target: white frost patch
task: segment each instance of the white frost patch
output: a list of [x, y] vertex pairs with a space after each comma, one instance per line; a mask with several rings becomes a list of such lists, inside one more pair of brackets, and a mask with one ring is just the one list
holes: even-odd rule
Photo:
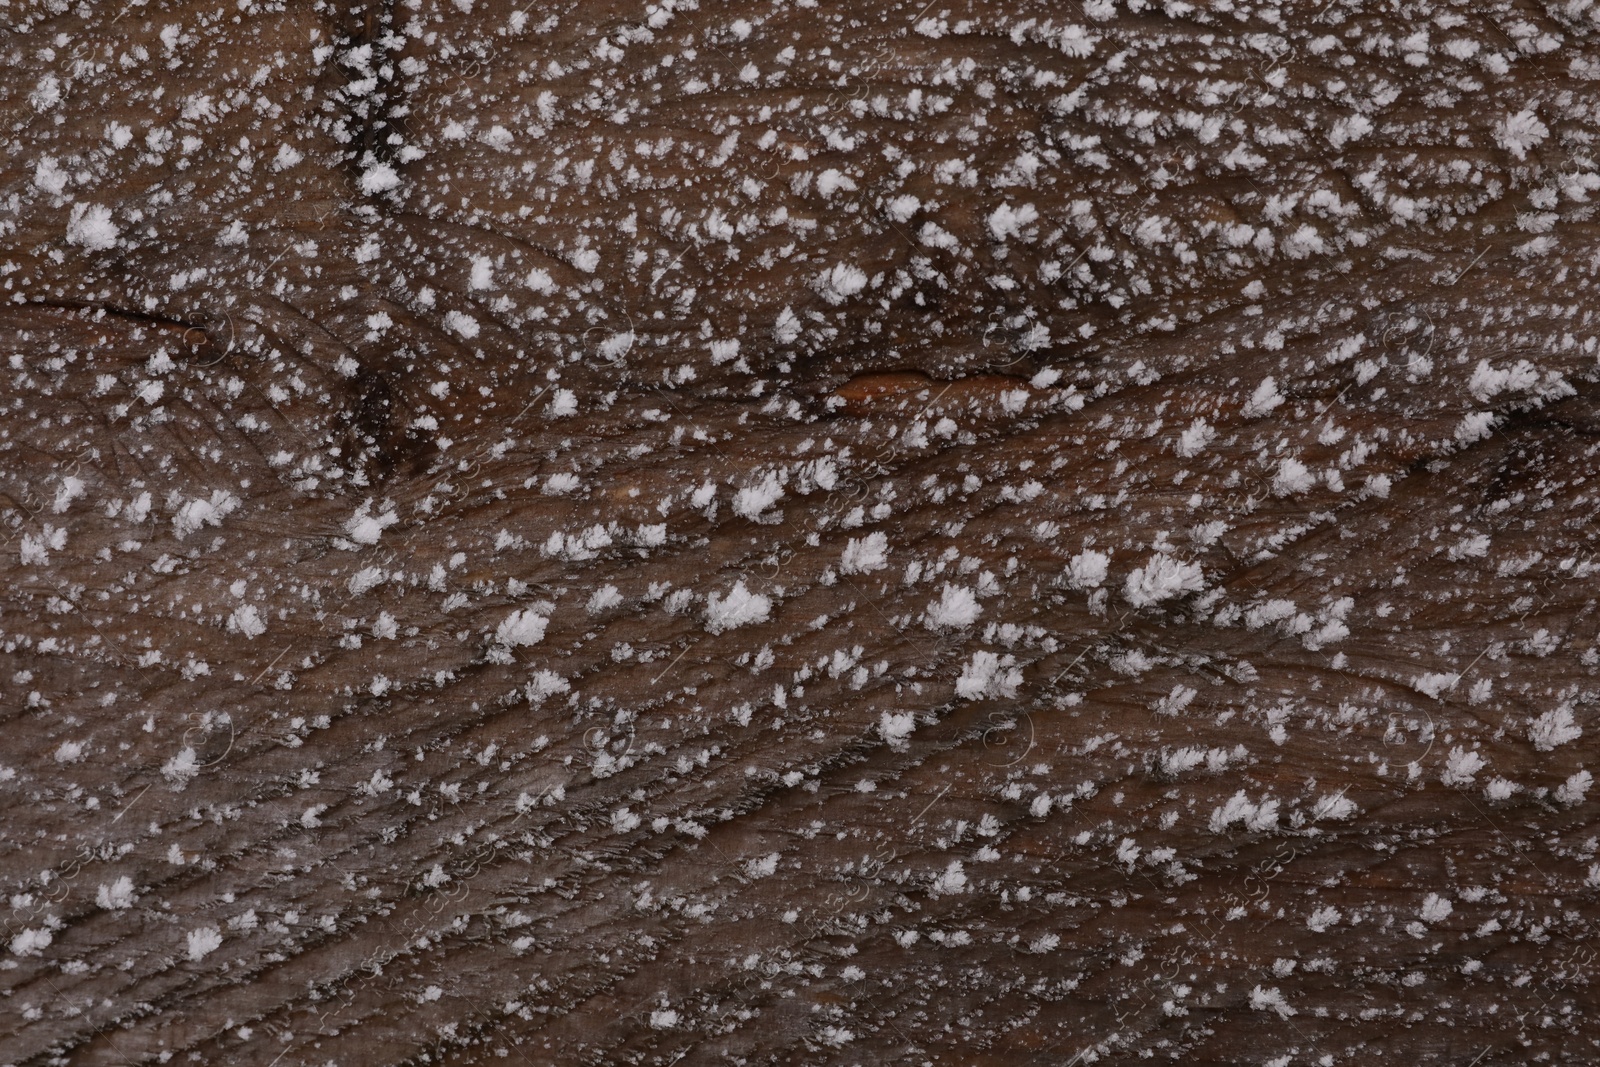
[[1175, 453], [1182, 458], [1192, 458], [1200, 454], [1216, 438], [1216, 432], [1204, 419], [1196, 419], [1180, 435], [1174, 447]]
[[364, 170], [358, 183], [363, 194], [373, 196], [392, 191], [400, 185], [400, 177], [392, 167], [384, 163], [374, 163]]
[[475, 338], [479, 335], [480, 327], [476, 319], [462, 312], [452, 309], [443, 316], [443, 326], [464, 339], [470, 340]]
[[385, 582], [386, 576], [381, 568], [374, 566], [370, 566], [361, 569], [350, 576], [347, 582], [347, 589], [352, 596], [358, 596]]
[[227, 622], [227, 631], [241, 634], [248, 639], [253, 639], [266, 632], [267, 627], [258, 609], [252, 605], [240, 605], [230, 615]]
[[937, 631], [961, 629], [972, 626], [983, 612], [972, 590], [946, 583], [943, 588], [940, 599], [929, 603], [924, 616], [924, 624], [927, 629]]
[[543, 638], [547, 628], [550, 605], [542, 603], [532, 607], [513, 611], [499, 624], [494, 637], [496, 643], [509, 647], [527, 646], [539, 643]]
[[607, 584], [593, 591], [587, 602], [586, 609], [591, 614], [599, 614], [609, 610], [622, 603], [624, 598], [615, 585]]
[[1412, 687], [1422, 694], [1437, 699], [1441, 693], [1453, 689], [1459, 679], [1459, 675], [1433, 672], [1424, 674], [1413, 680]]
[[1496, 777], [1488, 782], [1484, 788], [1484, 795], [1489, 801], [1497, 803], [1507, 801], [1522, 788], [1516, 783], [1503, 777]]
[[1477, 365], [1469, 382], [1469, 389], [1478, 402], [1487, 402], [1504, 392], [1519, 392], [1533, 389], [1538, 383], [1538, 371], [1528, 360], [1520, 360], [1507, 369], [1498, 369], [1482, 359]]
[[553, 531], [541, 550], [547, 556], [572, 561], [583, 561], [595, 558], [600, 552], [612, 546], [614, 539], [611, 531], [605, 526], [597, 523], [576, 534], [565, 534], [561, 531]]
[[1308, 919], [1307, 925], [1313, 932], [1322, 933], [1341, 920], [1343, 914], [1336, 908], [1329, 906], [1316, 908]]
[[564, 694], [570, 691], [570, 684], [565, 677], [547, 669], [542, 669], [534, 673], [532, 678], [524, 687], [524, 695], [530, 704], [537, 705], [552, 696]]
[[922, 206], [920, 199], [914, 195], [904, 194], [891, 198], [885, 205], [886, 212], [891, 219], [902, 224], [908, 222]]
[[1300, 461], [1291, 457], [1286, 457], [1280, 461], [1272, 482], [1272, 491], [1275, 496], [1284, 497], [1300, 494], [1309, 490], [1315, 485], [1316, 479], [1309, 469]]
[[893, 712], [885, 711], [881, 714], [878, 726], [879, 732], [886, 741], [892, 744], [902, 743], [915, 729], [915, 715], [910, 712]]
[[741, 580], [724, 596], [712, 592], [707, 598], [706, 627], [713, 634], [766, 620], [770, 616], [771, 600], [767, 596], [749, 591]]
[[995, 241], [1004, 242], [1014, 237], [1022, 236], [1025, 228], [1032, 225], [1038, 218], [1038, 211], [1031, 203], [1016, 208], [1006, 205], [999, 206], [990, 215], [987, 221], [989, 231]]
[[82, 480], [73, 476], [63, 476], [61, 486], [57, 489], [51, 509], [58, 514], [65, 512], [75, 500], [83, 496], [85, 491], [85, 486]]
[[1593, 776], [1588, 770], [1579, 770], [1567, 778], [1564, 782], [1555, 792], [1555, 799], [1564, 805], [1575, 806], [1582, 803], [1593, 784]]
[[976, 652], [964, 667], [956, 685], [957, 694], [964, 699], [999, 698], [1008, 699], [1014, 697], [1023, 680], [1021, 670], [1015, 666], [1015, 657], [1010, 655], [1001, 656], [991, 652], [981, 650]]
[[1357, 805], [1341, 794], [1329, 794], [1320, 798], [1313, 807], [1310, 818], [1315, 821], [1343, 821], [1352, 817], [1357, 812]]
[[558, 496], [566, 495], [576, 491], [582, 485], [577, 474], [562, 472], [549, 475], [540, 490], [543, 495]]
[[190, 961], [199, 961], [220, 947], [222, 943], [222, 937], [219, 929], [215, 927], [204, 927], [190, 931], [187, 937], [187, 954]]
[[1517, 113], [1507, 115], [1495, 129], [1496, 143], [1520, 160], [1525, 160], [1528, 150], [1543, 142], [1549, 135], [1548, 128], [1531, 109], [1525, 109]]
[[1478, 752], [1459, 746], [1454, 746], [1448, 755], [1445, 769], [1441, 775], [1441, 782], [1447, 786], [1464, 786], [1472, 783], [1477, 773], [1486, 765], [1486, 761]]
[[1158, 554], [1128, 575], [1124, 589], [1124, 597], [1137, 608], [1147, 607], [1178, 596], [1204, 590], [1203, 572], [1198, 564], [1178, 560]]
[[366, 508], [362, 508], [350, 519], [344, 525], [345, 532], [351, 540], [360, 545], [369, 545], [376, 544], [384, 530], [399, 520], [393, 509], [373, 517]]
[[53, 933], [47, 929], [25, 929], [12, 937], [9, 947], [12, 953], [19, 956], [37, 956], [53, 942]]
[[69, 175], [53, 157], [45, 156], [40, 159], [35, 168], [33, 183], [39, 190], [53, 196], [59, 196], [63, 194], [69, 181]]
[[1243, 408], [1244, 418], [1257, 418], [1265, 416], [1281, 405], [1285, 399], [1279, 390], [1275, 379], [1271, 375], [1262, 381]]
[[[578, 407], [577, 395], [572, 389], [561, 388], [556, 390], [546, 410], [552, 417], [568, 417], [577, 413]], [[573, 478], [574, 488], [577, 483], [575, 476], [568, 476]], [[552, 480], [559, 476], [551, 475]]]
[[97, 890], [96, 901], [99, 907], [109, 910], [123, 910], [131, 907], [137, 900], [132, 879], [127, 876], [122, 876], [112, 883], [100, 885]]
[[78, 203], [72, 209], [66, 233], [66, 241], [90, 251], [104, 251], [116, 246], [120, 234], [119, 227], [112, 221], [110, 209], [102, 205]]
[[1087, 549], [1070, 559], [1067, 575], [1067, 582], [1072, 588], [1086, 590], [1098, 588], [1105, 580], [1108, 574], [1109, 554], [1092, 549]]
[[735, 513], [752, 521], [761, 521], [761, 517], [784, 496], [783, 480], [777, 472], [769, 472], [756, 484], [742, 488], [736, 495], [733, 505]]
[[204, 526], [217, 526], [228, 515], [238, 508], [239, 500], [227, 490], [214, 490], [209, 499], [193, 499], [179, 508], [172, 521], [175, 536], [181, 540]]
[[492, 260], [486, 256], [470, 256], [471, 266], [469, 281], [469, 289], [476, 291], [484, 291], [494, 289], [496, 285], [494, 277]]
[[835, 1026], [826, 1026], [819, 1031], [818, 1038], [823, 1044], [833, 1048], [839, 1048], [855, 1040], [855, 1033], [849, 1029]]
[[780, 853], [774, 852], [764, 856], [749, 860], [745, 863], [744, 868], [747, 877], [754, 879], [771, 876], [775, 873], [780, 857]]
[[616, 362], [626, 356], [633, 346], [636, 338], [635, 331], [631, 330], [612, 334], [597, 346], [598, 354], [608, 362]]
[[865, 574], [887, 567], [888, 543], [886, 535], [881, 532], [874, 532], [863, 538], [851, 538], [843, 553], [839, 569], [842, 574]]
[[828, 168], [816, 177], [816, 191], [825, 198], [830, 198], [837, 192], [851, 192], [856, 191], [858, 185], [852, 179], [835, 168]]
[[1213, 810], [1208, 827], [1215, 833], [1224, 833], [1234, 824], [1242, 824], [1249, 832], [1261, 832], [1275, 828], [1278, 822], [1279, 803], [1275, 800], [1265, 799], [1258, 804], [1250, 802], [1242, 789], [1221, 806]]
[[63, 741], [54, 752], [54, 760], [59, 763], [73, 763], [80, 762], [83, 758], [85, 746], [82, 742], [72, 741]]
[[1290, 1006], [1277, 988], [1264, 988], [1257, 985], [1252, 991], [1250, 997], [1250, 1006], [1256, 1011], [1273, 1011], [1281, 1018], [1286, 1019], [1296, 1014], [1297, 1010]]
[[650, 1016], [650, 1027], [657, 1029], [669, 1029], [677, 1025], [680, 1015], [674, 1010], [668, 1009], [653, 1010]]
[[168, 760], [162, 765], [161, 772], [175, 790], [180, 790], [199, 773], [200, 768], [194, 748], [186, 747], [176, 755]]
[[1453, 433], [1458, 444], [1466, 445], [1492, 436], [1495, 418], [1492, 412], [1470, 412], [1462, 418]]
[[1448, 898], [1442, 897], [1436, 893], [1429, 893], [1425, 899], [1419, 913], [1421, 921], [1428, 923], [1437, 923], [1449, 917], [1453, 911], [1453, 904]]
[[968, 879], [964, 872], [963, 864], [958, 860], [952, 860], [943, 872], [936, 876], [931, 887], [935, 895], [959, 894], [966, 891]]
[[860, 292], [866, 287], [868, 279], [865, 273], [858, 268], [847, 264], [838, 264], [823, 272], [813, 283], [813, 288], [829, 305], [837, 305]]
[[1579, 738], [1583, 731], [1576, 723], [1570, 707], [1565, 704], [1534, 719], [1530, 722], [1529, 737], [1538, 751], [1548, 751]]

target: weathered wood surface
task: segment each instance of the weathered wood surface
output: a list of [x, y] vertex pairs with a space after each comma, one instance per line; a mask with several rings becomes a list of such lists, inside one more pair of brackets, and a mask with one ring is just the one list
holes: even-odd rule
[[1587, 3], [1363, 4], [715, 3], [85, 4], [0, 2], [0, 538], [1, 1063], [536, 1064], [1595, 1063], [1596, 1058], [1595, 577], [1598, 10]]

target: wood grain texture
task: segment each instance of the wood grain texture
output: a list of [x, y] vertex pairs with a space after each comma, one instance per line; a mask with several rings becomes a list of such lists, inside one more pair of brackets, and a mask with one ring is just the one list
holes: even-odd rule
[[1596, 597], [1597, 10], [1584, 2], [1451, 5], [839, 4], [153, 3], [111, 8], [0, 1], [0, 723], [0, 1064], [582, 1064], [1593, 1063], [1600, 877], [1592, 769], [1600, 642]]

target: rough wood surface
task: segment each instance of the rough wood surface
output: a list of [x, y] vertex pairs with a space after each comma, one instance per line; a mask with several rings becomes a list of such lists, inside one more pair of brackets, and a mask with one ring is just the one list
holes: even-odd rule
[[1585, 0], [1428, 5], [949, 2], [571, 3], [0, 3], [0, 884], [0, 1064], [579, 1064], [1596, 1063], [1596, 803], [1596, 362], [1598, 9]]

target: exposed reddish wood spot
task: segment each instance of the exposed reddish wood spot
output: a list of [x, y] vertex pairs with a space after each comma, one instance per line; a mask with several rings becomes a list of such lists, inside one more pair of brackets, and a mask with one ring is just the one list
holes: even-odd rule
[[935, 379], [922, 372], [909, 370], [859, 375], [835, 389], [828, 397], [846, 414], [862, 416], [893, 414], [937, 415], [956, 410], [979, 412], [1001, 403], [1003, 395], [1020, 389], [1032, 393], [1025, 379], [1003, 375], [981, 374], [946, 380]]

